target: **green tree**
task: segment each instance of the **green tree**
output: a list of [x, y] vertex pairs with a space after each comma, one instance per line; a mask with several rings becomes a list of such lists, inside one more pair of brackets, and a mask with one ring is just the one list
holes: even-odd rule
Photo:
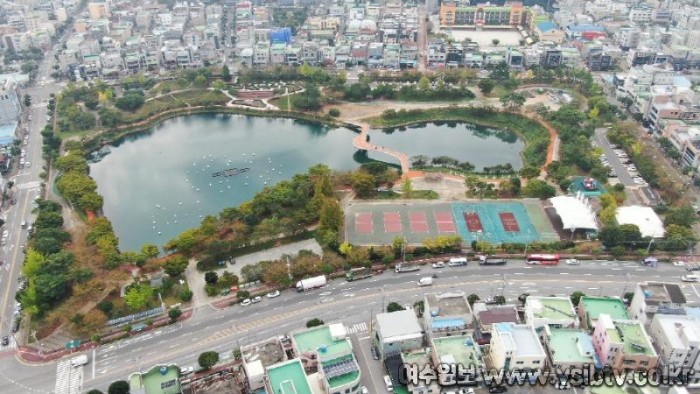
[[145, 99], [142, 93], [133, 92], [129, 92], [115, 101], [115, 106], [124, 111], [134, 112], [143, 106]]
[[430, 81], [427, 77], [424, 76], [420, 78], [418, 85], [419, 89], [424, 92], [427, 91], [431, 90], [431, 86]]
[[148, 258], [154, 258], [158, 256], [159, 254], [159, 250], [157, 246], [153, 244], [144, 244], [141, 249], [141, 254], [147, 257]]
[[226, 90], [228, 86], [227, 85], [224, 81], [220, 80], [216, 80], [212, 82], [211, 87], [217, 90], [222, 91]]
[[603, 245], [608, 248], [611, 248], [620, 245], [624, 242], [624, 236], [618, 225], [613, 225], [611, 226], [606, 226], [599, 232], [598, 237]]
[[492, 38], [492, 43], [494, 46], [498, 46], [500, 42], [500, 40], [496, 38], [494, 38], [493, 40]]
[[178, 308], [173, 308], [168, 311], [168, 315], [170, 319], [171, 323], [177, 321], [178, 318], [182, 315], [182, 311]]
[[386, 309], [387, 313], [391, 313], [393, 312], [405, 310], [405, 307], [404, 307], [400, 304], [396, 302], [391, 302], [387, 305]]
[[495, 86], [495, 84], [491, 79], [487, 78], [483, 79], [481, 79], [477, 84], [478, 87], [482, 93], [486, 95], [490, 94], [493, 90]]
[[508, 92], [500, 96], [499, 100], [504, 107], [509, 110], [518, 110], [526, 103], [526, 98], [523, 94], [515, 92]]
[[504, 305], [506, 304], [506, 300], [504, 296], [500, 295], [495, 295], [492, 300], [494, 304], [499, 305]]
[[144, 284], [133, 284], [126, 293], [124, 298], [126, 306], [133, 312], [140, 311], [145, 309], [150, 303], [153, 295], [153, 291], [151, 287]]
[[339, 109], [334, 107], [335, 108], [330, 108], [328, 112], [328, 115], [335, 118], [339, 117], [341, 113]]
[[105, 394], [101, 391], [96, 389], [92, 389], [87, 392], [87, 394]]
[[467, 298], [468, 302], [469, 302], [470, 306], [473, 306], [475, 302], [480, 300], [480, 298], [478, 295], [474, 294], [470, 294]]
[[109, 385], [108, 390], [108, 394], [129, 394], [130, 392], [130, 388], [129, 383], [123, 380], [119, 380], [114, 382]]
[[193, 82], [196, 87], [201, 88], [206, 88], [208, 84], [208, 81], [206, 77], [202, 75], [197, 75], [194, 80]]
[[177, 277], [181, 275], [186, 269], [188, 265], [188, 261], [184, 256], [177, 255], [165, 261], [163, 267], [165, 271], [169, 276], [173, 277]]
[[575, 308], [576, 307], [577, 307], [582, 297], [586, 296], [586, 294], [580, 291], [574, 291], [570, 296], [571, 301]]
[[674, 224], [681, 226], [687, 227], [691, 227], [697, 220], [697, 216], [694, 209], [689, 205], [685, 204], [680, 206], [669, 209], [666, 214], [664, 220], [664, 224], [667, 226]]
[[55, 167], [62, 172], [65, 173], [72, 171], [75, 171], [81, 173], [89, 173], [89, 166], [86, 159], [81, 155], [75, 152], [72, 152], [67, 155], [57, 158], [54, 163]]
[[201, 368], [205, 370], [208, 370], [219, 362], [219, 353], [214, 351], [207, 351], [199, 354], [198, 362]]
[[538, 179], [531, 179], [527, 184], [522, 190], [525, 197], [537, 198], [542, 199], [546, 199], [552, 197], [556, 195], [556, 189], [550, 185], [546, 182]]
[[410, 180], [407, 176], [402, 184], [402, 190], [403, 198], [407, 199], [411, 198], [413, 193], [413, 189], [411, 180]]
[[205, 281], [207, 284], [214, 285], [218, 282], [218, 275], [216, 272], [212, 271], [209, 271], [205, 273]]
[[221, 77], [225, 82], [229, 82], [232, 80], [232, 76], [229, 67], [226, 65], [225, 64], [222, 68], [222, 72]]
[[356, 194], [360, 198], [367, 198], [372, 196], [376, 193], [376, 188], [375, 184], [376, 180], [375, 177], [368, 173], [361, 171], [356, 171], [352, 177], [352, 187]]
[[309, 328], [315, 327], [317, 326], [321, 326], [325, 324], [322, 320], [317, 318], [314, 318], [306, 322], [306, 327]]
[[540, 169], [536, 167], [532, 166], [525, 166], [519, 171], [520, 175], [524, 178], [530, 179], [539, 176], [540, 172]]

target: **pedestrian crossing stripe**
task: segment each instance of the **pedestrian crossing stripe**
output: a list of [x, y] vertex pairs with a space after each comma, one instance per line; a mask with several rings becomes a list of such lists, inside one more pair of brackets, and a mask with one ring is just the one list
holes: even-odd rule
[[367, 323], [363, 322], [361, 323], [357, 323], [352, 326], [346, 326], [346, 332], [350, 334], [364, 332], [368, 331], [368, 327]]
[[40, 186], [40, 182], [38, 181], [33, 181], [31, 182], [23, 183], [15, 186], [19, 190], [32, 189], [41, 187]]
[[57, 366], [56, 375], [55, 394], [78, 394], [82, 392], [83, 376], [83, 366], [75, 367], [71, 367], [70, 359], [66, 359], [58, 362]]

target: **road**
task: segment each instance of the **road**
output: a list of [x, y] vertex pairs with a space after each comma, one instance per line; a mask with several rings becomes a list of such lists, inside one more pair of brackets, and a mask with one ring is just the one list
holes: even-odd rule
[[[624, 292], [633, 290], [636, 282], [663, 279], [677, 283], [685, 271], [680, 267], [663, 265], [658, 268], [643, 267], [633, 262], [591, 262], [578, 266], [562, 266], [556, 267], [528, 266], [521, 262], [514, 261], [503, 267], [482, 267], [472, 263], [467, 267], [446, 268], [440, 271], [440, 276], [432, 287], [417, 287], [416, 279], [436, 272], [428, 267], [417, 273], [397, 274], [390, 272], [367, 280], [349, 283], [342, 280], [333, 281], [323, 289], [306, 293], [284, 292], [276, 299], [264, 299], [262, 303], [246, 307], [235, 306], [219, 311], [209, 307], [199, 309], [193, 317], [181, 323], [118, 342], [101, 346], [88, 352], [91, 362], [81, 369], [83, 389], [97, 388], [103, 390], [113, 381], [127, 378], [129, 374], [137, 369], [146, 369], [158, 363], [175, 363], [182, 366], [196, 365], [196, 358], [204, 350], [220, 351], [223, 359], [230, 359], [232, 350], [238, 346], [254, 343], [301, 328], [311, 318], [317, 317], [327, 322], [341, 322], [347, 326], [353, 342], [359, 345], [358, 356], [364, 372], [362, 382], [373, 393], [383, 393], [382, 370], [368, 353], [370, 318], [393, 300], [406, 306], [420, 300], [425, 293], [460, 290], [467, 294], [476, 293], [483, 298], [502, 294], [511, 302], [517, 302], [517, 296], [523, 293], [550, 295], [567, 295], [577, 290], [593, 295], [621, 296]], [[62, 382], [69, 378], [61, 364], [56, 362], [37, 366], [26, 366], [20, 363], [8, 352], [0, 353], [0, 384], [4, 393], [49, 392], [55, 387], [57, 381]], [[682, 285], [689, 302], [700, 303], [700, 285]]]
[[[32, 105], [23, 115], [23, 119], [19, 126], [20, 130], [29, 129], [29, 139], [26, 146], [22, 145], [22, 149], [26, 151], [26, 161], [32, 163], [29, 168], [19, 169], [11, 178], [14, 183], [11, 193], [17, 205], [13, 205], [2, 214], [5, 220], [4, 230], [8, 231], [8, 238], [0, 253], [4, 262], [0, 276], [0, 332], [3, 335], [10, 335], [15, 306], [15, 294], [18, 285], [17, 278], [19, 277], [24, 256], [23, 248], [27, 240], [27, 230], [21, 227], [22, 222], [33, 223], [32, 212], [34, 200], [40, 194], [40, 180], [39, 175], [42, 171], [42, 138], [40, 133], [47, 123], [47, 111], [46, 104], [43, 100], [48, 100], [50, 94], [58, 91], [61, 87], [56, 84], [48, 82], [50, 72], [50, 64], [53, 58], [53, 51], [48, 51], [45, 58], [50, 60], [41, 63], [38, 73], [38, 84], [26, 91], [32, 98]], [[17, 342], [13, 336], [9, 347], [13, 348]], [[21, 330], [21, 334], [30, 334], [25, 330]]]

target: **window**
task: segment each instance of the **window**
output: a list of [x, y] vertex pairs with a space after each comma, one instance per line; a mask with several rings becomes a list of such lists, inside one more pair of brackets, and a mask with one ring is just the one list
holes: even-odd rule
[[540, 360], [536, 360], [532, 362], [534, 363], [532, 364], [538, 365], [536, 364], [540, 364]]
[[524, 361], [517, 361], [516, 364], [519, 365], [524, 364]]

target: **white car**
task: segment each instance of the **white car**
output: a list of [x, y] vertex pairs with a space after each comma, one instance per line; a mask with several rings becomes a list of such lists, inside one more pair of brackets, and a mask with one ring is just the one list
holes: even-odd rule
[[277, 290], [276, 290], [269, 293], [267, 293], [266, 297], [269, 298], [274, 298], [279, 296], [280, 294], [281, 293]]
[[261, 297], [259, 296], [257, 296], [255, 297], [250, 300], [252, 304], [253, 303], [257, 303], [261, 302]]
[[186, 366], [188, 367], [183, 367], [181, 370], [181, 375], [188, 375], [194, 373], [195, 369], [194, 366]]
[[470, 388], [463, 388], [459, 389], [458, 394], [474, 394], [475, 392], [473, 388], [469, 387]]
[[251, 300], [247, 298], [247, 299], [242, 300], [240, 303], [241, 306], [247, 306], [251, 305]]
[[675, 266], [685, 266], [685, 262], [683, 261], [674, 261], [671, 263]]
[[579, 260], [575, 259], [568, 259], [564, 262], [568, 265], [579, 265], [582, 263]]
[[369, 392], [366, 386], [362, 386], [361, 389], [361, 394], [369, 394]]
[[446, 267], [445, 266], [444, 262], [439, 261], [441, 262], [432, 263], [432, 267], [437, 269], [442, 268]]

